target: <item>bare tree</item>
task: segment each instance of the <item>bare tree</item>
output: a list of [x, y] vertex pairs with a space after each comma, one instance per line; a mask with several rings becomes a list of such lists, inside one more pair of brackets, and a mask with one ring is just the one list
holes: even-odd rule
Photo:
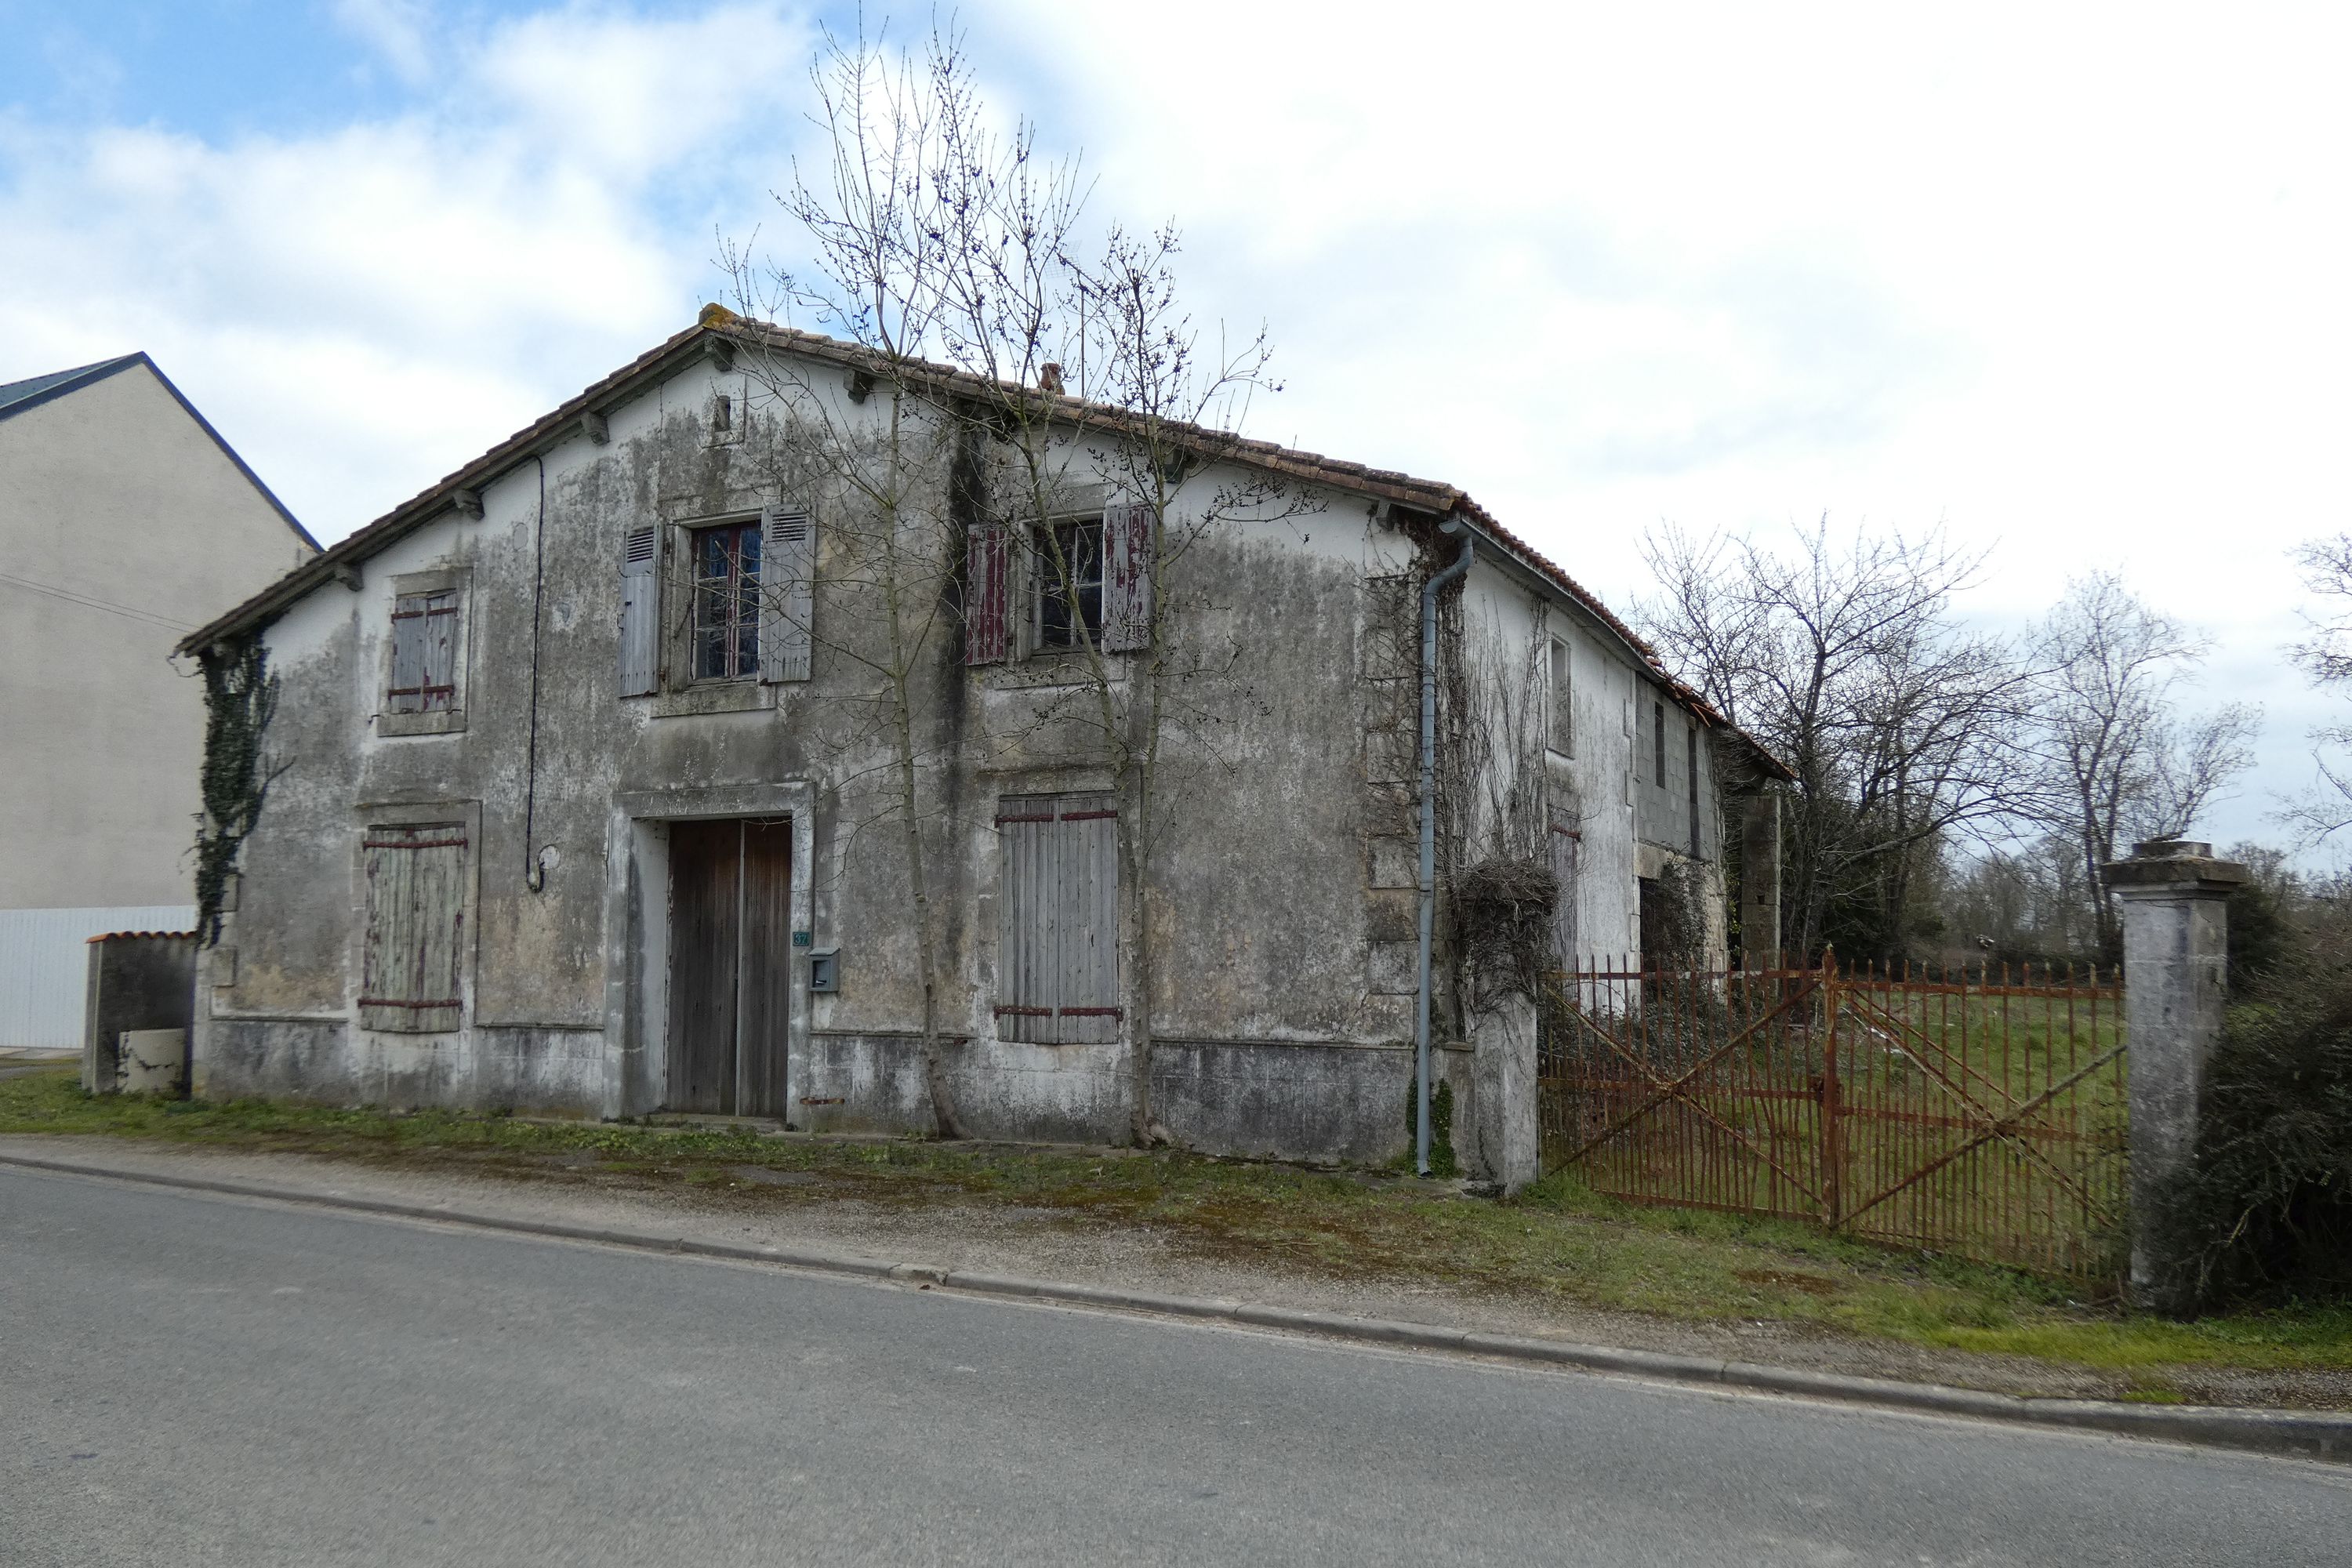
[[[2334, 691], [2352, 690], [2352, 533], [2339, 533], [2328, 538], [2306, 542], [2294, 552], [2307, 588], [2328, 602], [2322, 613], [2306, 616], [2307, 635], [2291, 651], [2313, 685]], [[2280, 816], [2315, 844], [2352, 825], [2352, 768], [2342, 760], [2347, 747], [2352, 747], [2352, 721], [2341, 721], [2315, 728], [2310, 736], [2321, 777], [2315, 788], [2284, 804]]]
[[[1254, 699], [1234, 685], [1243, 643], [1213, 629], [1212, 592], [1189, 570], [1202, 545], [1243, 524], [1285, 521], [1314, 505], [1265, 468], [1217, 465], [1235, 448], [1252, 393], [1269, 386], [1270, 343], [1264, 329], [1236, 346], [1221, 338], [1212, 352], [1182, 304], [1174, 265], [1181, 246], [1172, 226], [1139, 237], [1115, 226], [1090, 258], [1076, 255], [1063, 216], [1065, 185], [1031, 175], [1025, 161], [1012, 161], [968, 210], [983, 225], [959, 247], [961, 343], [985, 378], [988, 423], [1010, 456], [1003, 499], [1051, 596], [1071, 610], [1066, 633], [1078, 681], [1041, 720], [1085, 737], [1076, 749], [1107, 763], [1114, 784], [1121, 882], [1122, 1009], [1128, 1038], [1130, 1132], [1139, 1145], [1173, 1141], [1154, 1112], [1151, 1090], [1158, 934], [1152, 916], [1160, 854], [1181, 809], [1181, 794], [1167, 788], [1171, 741], [1195, 763], [1230, 768], [1230, 727]], [[1108, 500], [1094, 568], [1139, 585], [1096, 622], [1078, 611], [1086, 595], [1073, 535], [1048, 524], [1077, 492], [1097, 490]]]
[[[849, 762], [836, 785], [882, 774], [878, 810], [848, 831], [895, 824], [901, 839], [918, 947], [921, 1059], [936, 1129], [942, 1137], [964, 1136], [946, 1067], [940, 1016], [950, 963], [929, 871], [936, 813], [930, 777], [940, 760], [919, 717], [919, 685], [958, 628], [954, 576], [962, 542], [957, 462], [971, 438], [927, 357], [941, 350], [955, 183], [940, 178], [971, 104], [970, 71], [955, 38], [935, 33], [924, 58], [830, 38], [813, 72], [818, 121], [827, 133], [827, 161], [814, 180], [795, 163], [791, 185], [776, 198], [809, 242], [808, 272], [761, 268], [746, 247], [722, 244], [722, 261], [746, 314], [790, 320], [801, 313], [862, 353], [850, 374], [815, 365], [765, 332], [743, 333], [742, 365], [767, 405], [761, 453], [780, 492], [824, 504], [826, 589], [837, 615], [822, 623], [813, 613], [812, 572], [772, 562], [760, 579], [769, 624], [788, 623], [872, 679], [873, 688], [851, 705], [863, 721], [828, 738]], [[879, 755], [859, 767], [860, 741], [877, 741]]]
[[2207, 650], [2205, 642], [2132, 595], [2114, 574], [2100, 573], [2074, 580], [2032, 635], [2031, 655], [2035, 666], [2032, 742], [2042, 795], [2034, 814], [2071, 846], [2091, 908], [2099, 961], [2113, 963], [2120, 952], [2120, 930], [2113, 895], [2098, 869], [2134, 840], [2180, 833], [2233, 777], [2252, 764], [2250, 742], [2260, 719], [2257, 707], [2230, 702], [2202, 714], [2182, 715], [2179, 700]]
[[1948, 956], [1967, 962], [2048, 963], [2096, 958], [2094, 917], [2078, 847], [2066, 835], [2048, 834], [2024, 844], [1987, 847], [1948, 867], [1941, 901]]
[[1832, 541], [1826, 518], [1782, 548], [1746, 536], [1696, 538], [1669, 526], [1643, 546], [1660, 591], [1637, 605], [1636, 616], [1660, 653], [1732, 721], [1789, 764], [1796, 776], [1792, 805], [1784, 820], [1788, 933], [1801, 952], [1832, 937], [1851, 951], [1887, 952], [1903, 945], [1920, 868], [1941, 843], [1980, 833], [2025, 805], [2018, 733], [2028, 689], [2011, 651], [1998, 639], [1967, 630], [1953, 613], [1952, 597], [1973, 582], [1982, 557], [1954, 547], [1938, 531], [1913, 540], [1897, 533]]
[[[796, 180], [780, 201], [814, 243], [814, 274], [756, 273], [739, 248], [725, 255], [741, 295], [772, 313], [799, 311], [862, 349], [869, 364], [856, 416], [783, 345], [765, 358], [762, 380], [798, 434], [775, 449], [829, 486], [854, 521], [832, 535], [882, 635], [828, 639], [873, 670], [898, 781], [889, 814], [901, 824], [925, 937], [925, 1059], [942, 1130], [952, 1127], [934, 1020], [944, 966], [924, 875], [926, 773], [940, 762], [921, 743], [914, 689], [948, 605], [961, 611], [978, 586], [959, 578], [975, 532], [1002, 542], [1045, 598], [1064, 607], [1071, 680], [989, 736], [990, 744], [1108, 769], [1115, 794], [1121, 880], [1121, 1011], [1129, 1040], [1131, 1131], [1140, 1144], [1168, 1140], [1151, 1108], [1156, 861], [1178, 805], [1165, 781], [1171, 738], [1186, 737], [1185, 755], [1212, 761], [1249, 692], [1232, 689], [1240, 640], [1214, 633], [1188, 565], [1200, 544], [1245, 519], [1263, 523], [1308, 508], [1282, 480], [1258, 468], [1210, 468], [1235, 447], [1251, 393], [1268, 385], [1266, 334], [1210, 351], [1180, 300], [1172, 227], [1139, 238], [1116, 227], [1091, 246], [1080, 242], [1084, 193], [1076, 163], [1041, 158], [1028, 122], [993, 133], [958, 35], [935, 28], [920, 63], [866, 38], [830, 46], [817, 75], [833, 163], [824, 181]], [[1085, 614], [1090, 585], [1076, 536], [1054, 522], [1088, 507], [1104, 519], [1090, 542], [1097, 574], [1112, 560], [1146, 591], [1128, 596], [1116, 623]], [[827, 584], [843, 580], [829, 548]]]

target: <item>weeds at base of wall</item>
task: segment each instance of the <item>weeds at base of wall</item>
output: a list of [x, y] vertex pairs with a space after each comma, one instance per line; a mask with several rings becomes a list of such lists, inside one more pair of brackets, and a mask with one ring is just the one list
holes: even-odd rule
[[[1450, 1139], [1454, 1103], [1450, 1083], [1442, 1080], [1437, 1083], [1431, 1102], [1431, 1173], [1433, 1177], [1451, 1179], [1459, 1174], [1458, 1162]], [[1419, 1081], [1417, 1076], [1408, 1082], [1405, 1099], [1404, 1121], [1409, 1148], [1397, 1163], [1400, 1167], [1410, 1171], [1415, 1162], [1412, 1142], [1417, 1137]]]

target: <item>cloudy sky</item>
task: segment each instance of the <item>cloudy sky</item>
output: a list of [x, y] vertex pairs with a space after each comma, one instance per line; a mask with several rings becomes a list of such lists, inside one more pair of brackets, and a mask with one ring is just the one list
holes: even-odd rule
[[[2304, 731], [2324, 712], [2279, 658], [2305, 601], [2286, 552], [2295, 540], [2349, 527], [2345, 434], [2352, 420], [2352, 98], [2341, 85], [2352, 7], [1484, 5], [1424, 7], [1226, 0], [1143, 5], [971, 0], [961, 12], [994, 101], [1034, 117], [1048, 147], [1084, 154], [1098, 216], [1182, 224], [1200, 312], [1275, 330], [1288, 390], [1255, 409], [1253, 433], [1459, 483], [1615, 603], [1639, 591], [1643, 529], [1780, 527], [1827, 512], [1839, 526], [1948, 530], [1992, 552], [1971, 609], [1992, 622], [2032, 615], [2074, 573], [2105, 566], [2216, 639], [2208, 692], [2262, 700], [2269, 713], [2260, 774], [2206, 826], [2219, 839], [2263, 833], [2270, 795], [2310, 778]], [[713, 237], [751, 235], [789, 260], [792, 240], [766, 196], [808, 139], [806, 68], [818, 26], [856, 27], [855, 9], [748, 3], [530, 5], [443, 0], [0, 0], [0, 381], [145, 348], [323, 540], [341, 536], [680, 326], [720, 290]]]

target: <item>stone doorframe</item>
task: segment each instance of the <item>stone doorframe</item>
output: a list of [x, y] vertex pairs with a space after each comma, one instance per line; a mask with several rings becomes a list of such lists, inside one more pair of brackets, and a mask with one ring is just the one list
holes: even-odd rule
[[[609, 1119], [647, 1114], [660, 1105], [666, 1092], [669, 921], [667, 825], [676, 821], [739, 818], [789, 818], [792, 824], [791, 912], [793, 933], [813, 932], [814, 785], [804, 780], [776, 783], [621, 793], [615, 796], [608, 820], [607, 847], [605, 1037], [608, 1043], [603, 1114]], [[807, 945], [795, 941], [790, 973], [785, 1094], [789, 1104], [796, 1100], [808, 1047]]]

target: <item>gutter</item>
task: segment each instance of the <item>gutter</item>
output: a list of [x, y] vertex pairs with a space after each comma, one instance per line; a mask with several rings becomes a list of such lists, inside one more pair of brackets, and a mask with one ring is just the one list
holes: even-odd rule
[[1427, 578], [1422, 592], [1421, 618], [1422, 640], [1421, 684], [1418, 949], [1417, 952], [1415, 1158], [1417, 1173], [1426, 1178], [1431, 1173], [1431, 1070], [1432, 959], [1434, 904], [1434, 761], [1437, 656], [1437, 598], [1444, 588], [1467, 573], [1474, 557], [1475, 539], [1465, 521], [1450, 517], [1439, 525], [1442, 534], [1461, 536], [1461, 552], [1454, 563]]

